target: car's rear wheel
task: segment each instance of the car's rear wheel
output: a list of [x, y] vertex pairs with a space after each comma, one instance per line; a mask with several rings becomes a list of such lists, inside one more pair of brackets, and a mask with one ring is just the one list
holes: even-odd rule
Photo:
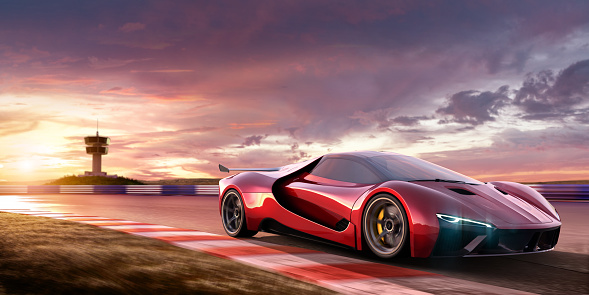
[[247, 229], [245, 213], [243, 202], [239, 193], [235, 190], [232, 189], [227, 191], [223, 197], [221, 205], [222, 219], [224, 229], [229, 236], [236, 237], [250, 237], [256, 234], [258, 231], [252, 231]]
[[407, 217], [402, 205], [397, 199], [390, 195], [386, 194], [380, 194], [373, 197], [368, 203], [364, 212], [362, 222], [364, 240], [370, 251], [377, 256], [384, 258], [391, 258], [399, 255], [406, 254], [406, 245], [408, 245], [408, 233], [409, 231]]

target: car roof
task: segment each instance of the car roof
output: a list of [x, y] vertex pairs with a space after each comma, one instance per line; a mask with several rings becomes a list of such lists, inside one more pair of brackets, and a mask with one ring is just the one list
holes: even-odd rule
[[324, 156], [331, 157], [350, 156], [362, 158], [369, 158], [377, 156], [390, 155], [403, 155], [398, 153], [388, 152], [366, 151], [352, 151], [354, 152], [350, 152], [334, 153], [327, 154]]

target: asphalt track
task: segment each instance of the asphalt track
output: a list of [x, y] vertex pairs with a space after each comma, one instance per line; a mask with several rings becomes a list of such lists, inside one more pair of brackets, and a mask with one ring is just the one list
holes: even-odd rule
[[[421, 259], [407, 258], [386, 261], [369, 258], [355, 251], [288, 236], [280, 236], [261, 232], [252, 239], [260, 242], [304, 248], [367, 261], [371, 261], [444, 275], [450, 277], [540, 294], [589, 294], [589, 202], [553, 202], [563, 221], [559, 242], [554, 251], [534, 254], [494, 257]], [[218, 202], [217, 197], [173, 196], [96, 195], [30, 195], [20, 196], [21, 199], [34, 201], [47, 210], [102, 216], [204, 231], [211, 233], [224, 234], [219, 217]]]

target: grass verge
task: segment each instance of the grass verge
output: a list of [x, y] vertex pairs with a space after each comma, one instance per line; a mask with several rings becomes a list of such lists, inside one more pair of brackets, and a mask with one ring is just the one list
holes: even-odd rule
[[136, 236], [83, 224], [55, 219], [0, 212], [0, 294], [330, 294], [335, 292], [317, 286], [232, 261], [177, 247], [158, 240]]

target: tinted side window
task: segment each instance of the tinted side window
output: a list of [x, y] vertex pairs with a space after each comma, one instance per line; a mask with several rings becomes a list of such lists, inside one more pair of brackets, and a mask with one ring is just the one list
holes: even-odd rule
[[318, 164], [311, 173], [313, 175], [325, 178], [341, 181], [354, 183], [371, 184], [381, 182], [380, 178], [366, 167], [364, 165], [348, 159], [328, 158]]

